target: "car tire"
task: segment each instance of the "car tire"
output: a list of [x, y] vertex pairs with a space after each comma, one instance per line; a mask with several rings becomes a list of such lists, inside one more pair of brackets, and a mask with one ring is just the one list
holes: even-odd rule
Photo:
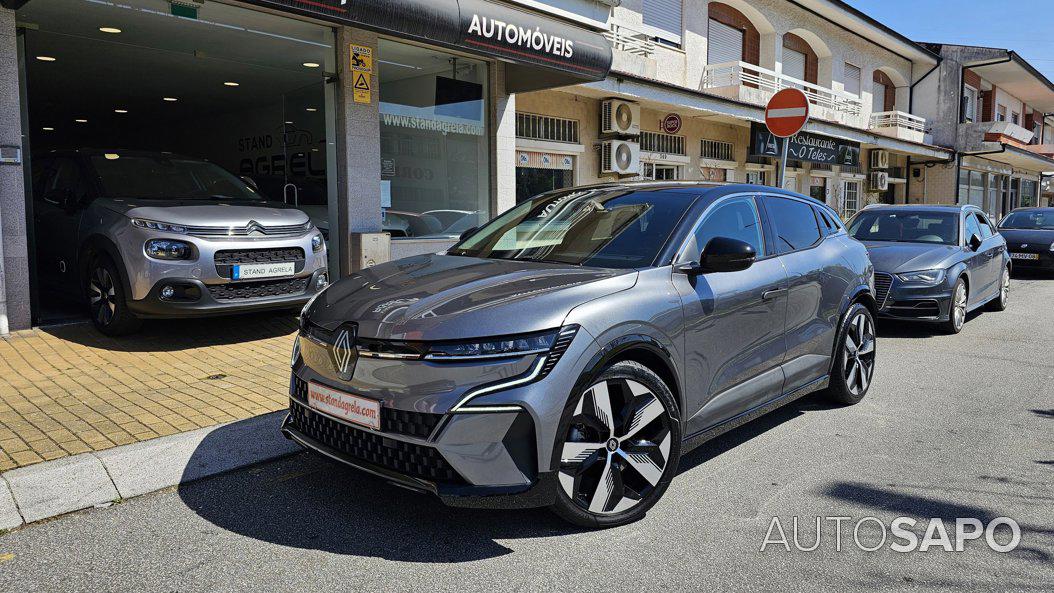
[[957, 334], [961, 332], [965, 323], [969, 294], [968, 287], [964, 279], [965, 278], [959, 277], [953, 289], [949, 311], [949, 316], [948, 320], [941, 323], [941, 329], [947, 334]]
[[123, 283], [116, 266], [108, 256], [100, 254], [93, 257], [88, 267], [85, 288], [92, 323], [102, 333], [109, 336], [119, 336], [134, 333], [141, 327], [141, 321], [128, 308]]
[[828, 387], [825, 393], [826, 398], [838, 404], [852, 405], [861, 401], [866, 394], [873, 380], [876, 360], [877, 341], [874, 320], [870, 310], [862, 303], [854, 303], [843, 316], [836, 342], [836, 350]]
[[661, 378], [648, 368], [636, 362], [624, 361], [610, 365], [580, 393], [575, 394], [569, 417], [562, 423], [556, 445], [555, 457], [559, 483], [555, 502], [551, 508], [557, 515], [576, 525], [592, 528], [614, 527], [638, 520], [662, 497], [676, 472], [681, 452], [682, 434], [677, 403], [670, 389]]
[[988, 304], [987, 309], [991, 311], [1000, 312], [1007, 309], [1009, 298], [1011, 270], [1009, 266], [1005, 266], [1002, 274], [999, 295]]

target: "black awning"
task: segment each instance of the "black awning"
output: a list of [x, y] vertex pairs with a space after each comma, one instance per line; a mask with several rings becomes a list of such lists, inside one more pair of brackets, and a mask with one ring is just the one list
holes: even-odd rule
[[[253, 4], [306, 15], [332, 22], [415, 40], [488, 57], [498, 58], [520, 65], [512, 70], [506, 85], [510, 93], [605, 79], [613, 61], [611, 46], [601, 34], [548, 16], [485, 0], [245, 0]], [[30, 0], [0, 0], [0, 5], [17, 10]], [[522, 66], [544, 69], [539, 76], [522, 76], [531, 72]]]

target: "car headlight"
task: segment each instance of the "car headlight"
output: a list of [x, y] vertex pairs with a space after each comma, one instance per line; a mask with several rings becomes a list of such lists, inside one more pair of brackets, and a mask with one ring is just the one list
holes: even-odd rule
[[316, 253], [320, 251], [324, 248], [325, 244], [322, 234], [315, 234], [311, 240], [312, 250]]
[[148, 256], [155, 259], [168, 260], [181, 260], [190, 259], [192, 252], [191, 244], [182, 241], [163, 239], [154, 239], [146, 242], [145, 247], [145, 251]]
[[136, 218], [132, 218], [131, 223], [135, 226], [147, 229], [180, 234], [186, 233], [186, 226]]
[[428, 352], [425, 356], [425, 360], [444, 360], [512, 357], [545, 352], [551, 348], [559, 330], [551, 330], [543, 333], [520, 336], [512, 336], [490, 339], [431, 344]]
[[933, 269], [897, 274], [898, 278], [905, 283], [928, 285], [936, 285], [942, 282], [945, 278], [946, 270], [942, 269]]

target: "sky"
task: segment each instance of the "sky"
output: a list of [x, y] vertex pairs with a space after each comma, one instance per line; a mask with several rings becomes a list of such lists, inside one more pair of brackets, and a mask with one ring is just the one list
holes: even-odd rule
[[1014, 50], [1044, 74], [1049, 80], [1054, 80], [1054, 0], [846, 0], [848, 4], [915, 41], [937, 42], [1005, 48]]

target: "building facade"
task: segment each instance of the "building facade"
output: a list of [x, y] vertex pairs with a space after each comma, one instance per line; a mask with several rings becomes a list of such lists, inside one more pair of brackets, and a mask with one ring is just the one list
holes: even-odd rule
[[[909, 190], [907, 161], [950, 161], [953, 151], [932, 141], [931, 125], [913, 109], [915, 86], [934, 72], [940, 57], [840, 2], [765, 0], [692, 1], [628, 0], [599, 13], [597, 2], [563, 0], [546, 4], [556, 13], [602, 30], [614, 47], [613, 69], [605, 80], [517, 95], [517, 194], [520, 200], [541, 190], [626, 177], [776, 184], [777, 142], [761, 127], [766, 100], [783, 87], [801, 88], [811, 100], [811, 119], [804, 133], [792, 139], [785, 187], [822, 199], [848, 217], [868, 202], [906, 202]], [[631, 120], [621, 129], [614, 121], [620, 109]], [[521, 0], [535, 7], [541, 2]]]
[[941, 44], [925, 44], [942, 58], [938, 72], [918, 86], [919, 114], [933, 122], [933, 136], [936, 143], [956, 149], [956, 159], [952, 162], [911, 164], [911, 177], [916, 180], [909, 197], [912, 202], [939, 203], [971, 203], [982, 208], [997, 220], [1016, 206], [1050, 205], [1046, 175], [1054, 171], [1054, 118], [1054, 84], [1013, 51], [1005, 49]]

